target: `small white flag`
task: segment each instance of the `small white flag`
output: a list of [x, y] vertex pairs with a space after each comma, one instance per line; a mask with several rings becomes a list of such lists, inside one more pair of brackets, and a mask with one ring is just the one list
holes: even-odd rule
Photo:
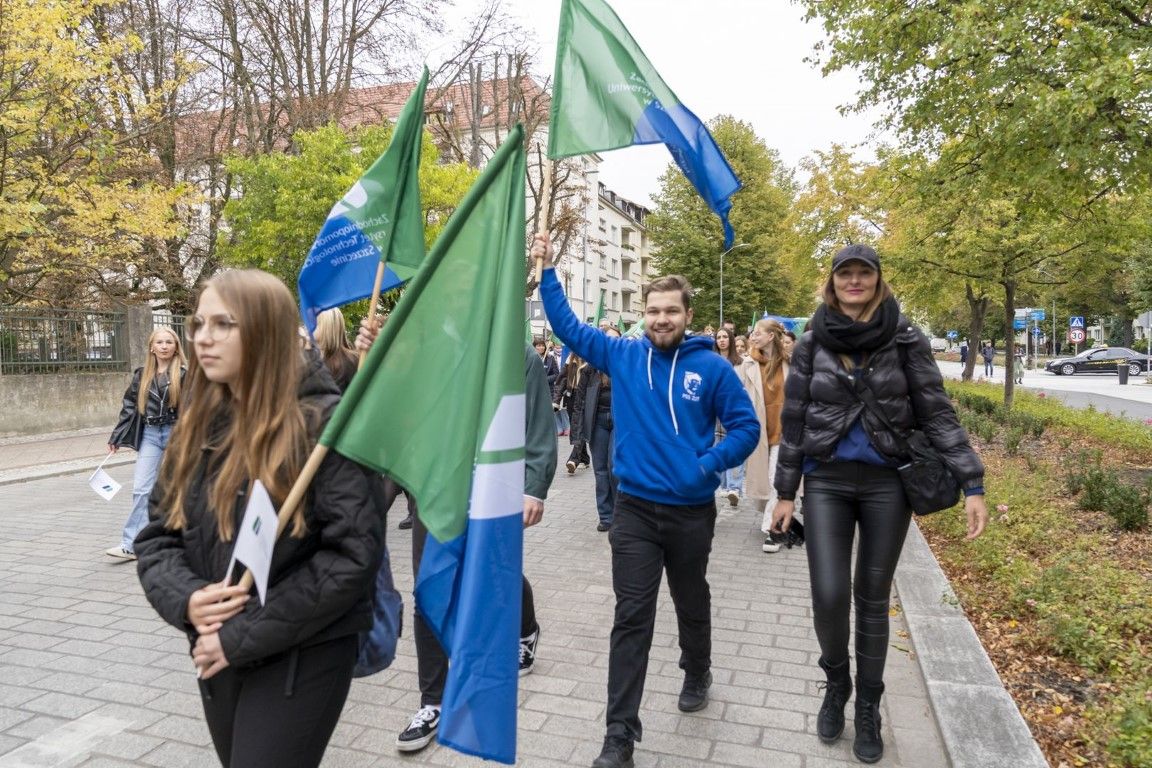
[[261, 604], [264, 605], [273, 551], [277, 536], [278, 518], [272, 502], [263, 484], [258, 479], [253, 486], [228, 569], [229, 579], [236, 562], [240, 562], [252, 572]]
[[103, 468], [98, 468], [90, 477], [88, 482], [91, 488], [106, 501], [110, 501], [117, 493], [121, 489], [122, 485], [111, 477]]

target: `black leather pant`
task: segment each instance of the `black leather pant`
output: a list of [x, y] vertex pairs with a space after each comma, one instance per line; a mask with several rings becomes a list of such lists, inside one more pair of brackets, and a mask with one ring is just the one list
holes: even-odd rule
[[[896, 469], [855, 462], [824, 463], [805, 476], [804, 519], [815, 627], [824, 662], [836, 666], [848, 660], [850, 596], [855, 603], [857, 676], [862, 681], [876, 683], [882, 682], [889, 637], [889, 600], [893, 576], [912, 516]], [[859, 528], [855, 577], [850, 574], [853, 541]]]

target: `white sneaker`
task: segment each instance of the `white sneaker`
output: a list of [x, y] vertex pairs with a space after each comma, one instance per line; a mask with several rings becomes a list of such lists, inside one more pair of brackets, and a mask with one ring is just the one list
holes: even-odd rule
[[126, 550], [119, 546], [114, 546], [105, 550], [105, 554], [111, 557], [128, 561], [132, 561], [137, 559], [134, 553]]
[[770, 535], [766, 535], [762, 547], [762, 551], [766, 553], [775, 553], [780, 551], [781, 545], [773, 541]]

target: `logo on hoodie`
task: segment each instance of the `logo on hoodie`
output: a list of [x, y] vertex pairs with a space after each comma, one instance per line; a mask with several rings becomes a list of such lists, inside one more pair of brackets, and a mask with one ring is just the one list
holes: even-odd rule
[[702, 383], [702, 378], [700, 374], [690, 371], [686, 371], [683, 380], [683, 389], [682, 398], [695, 402], [699, 402], [700, 398], [699, 393], [699, 389]]

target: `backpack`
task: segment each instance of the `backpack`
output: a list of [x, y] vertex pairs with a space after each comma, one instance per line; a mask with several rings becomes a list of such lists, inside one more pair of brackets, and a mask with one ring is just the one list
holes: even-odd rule
[[353, 672], [355, 678], [370, 676], [389, 667], [395, 657], [398, 640], [402, 633], [403, 615], [403, 599], [395, 588], [391, 570], [388, 550], [385, 546], [382, 560], [374, 581], [372, 603], [373, 622], [371, 628], [359, 634], [359, 650]]

